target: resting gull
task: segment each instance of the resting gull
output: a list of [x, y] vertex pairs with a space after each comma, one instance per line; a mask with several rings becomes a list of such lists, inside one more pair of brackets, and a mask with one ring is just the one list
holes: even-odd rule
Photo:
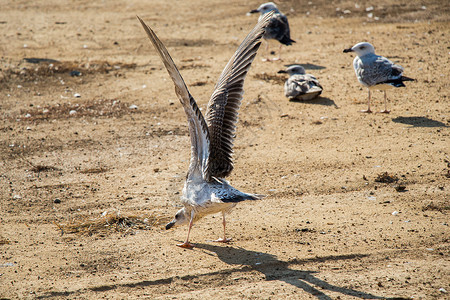
[[222, 212], [224, 235], [218, 242], [229, 242], [225, 229], [226, 225], [225, 216], [237, 203], [246, 200], [255, 200], [262, 199], [262, 195], [244, 193], [234, 188], [223, 178], [230, 174], [233, 169], [232, 150], [235, 135], [238, 112], [243, 96], [243, 86], [246, 75], [256, 55], [271, 14], [268, 14], [262, 18], [241, 44], [228, 63], [219, 78], [208, 104], [205, 119], [203, 116], [166, 48], [153, 31], [138, 17], [147, 34], [162, 60], [175, 86], [175, 91], [184, 109], [188, 120], [191, 145], [191, 159], [181, 198], [184, 207], [177, 212], [174, 219], [166, 225], [166, 229], [176, 226], [187, 224], [188, 228], [187, 237], [184, 243], [177, 245], [184, 248], [190, 248], [194, 247], [189, 242], [189, 236], [193, 223], [206, 215]]
[[405, 87], [403, 81], [414, 81], [414, 79], [408, 77], [402, 76], [404, 68], [395, 64], [388, 59], [382, 56], [376, 55], [373, 45], [367, 42], [361, 42], [348, 49], [343, 50], [343, 52], [356, 52], [356, 57], [354, 58], [353, 65], [358, 81], [363, 85], [368, 88], [368, 109], [360, 111], [362, 112], [371, 113], [370, 105], [371, 99], [371, 90], [376, 89], [384, 91], [384, 110], [380, 111], [382, 113], [387, 113], [391, 112], [387, 108], [387, 100], [386, 89], [394, 87]]
[[[296, 42], [290, 38], [290, 32], [288, 20], [284, 14], [280, 12], [276, 5], [272, 2], [268, 2], [259, 6], [259, 8], [254, 10], [250, 11], [250, 13], [260, 13], [259, 21], [268, 13], [273, 11], [273, 16], [270, 20], [265, 33], [263, 37], [267, 40], [273, 39], [277, 40], [281, 43], [279, 48], [278, 57], [272, 60], [281, 60], [281, 44], [287, 45], [287, 46], [291, 45]], [[268, 42], [265, 49], [268, 54]], [[271, 61], [267, 57], [264, 61]]]
[[287, 73], [290, 77], [286, 81], [284, 87], [285, 96], [291, 101], [296, 100], [304, 101], [311, 100], [319, 96], [322, 92], [322, 87], [316, 77], [310, 74], [306, 74], [305, 69], [301, 65], [296, 64], [287, 66], [286, 70], [281, 70], [277, 73]]

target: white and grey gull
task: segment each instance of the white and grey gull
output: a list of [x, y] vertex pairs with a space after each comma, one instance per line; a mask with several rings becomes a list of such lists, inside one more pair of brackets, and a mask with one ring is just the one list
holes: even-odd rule
[[288, 65], [286, 69], [278, 71], [278, 73], [286, 73], [290, 76], [286, 81], [284, 87], [285, 96], [291, 101], [299, 100], [300, 101], [306, 101], [311, 100], [317, 97], [321, 94], [323, 89], [316, 77], [310, 74], [307, 74], [303, 66], [296, 64], [292, 65]]
[[395, 87], [405, 87], [404, 81], [414, 81], [414, 79], [404, 76], [403, 75], [404, 68], [394, 63], [388, 59], [382, 56], [376, 55], [373, 45], [367, 42], [360, 42], [350, 48], [342, 50], [345, 52], [355, 52], [357, 56], [354, 58], [353, 65], [358, 81], [364, 86], [368, 88], [368, 106], [367, 110], [362, 110], [361, 112], [371, 113], [372, 111], [370, 106], [371, 100], [371, 90], [383, 90], [384, 94], [384, 110], [380, 111], [382, 113], [387, 113], [391, 112], [387, 108], [387, 97], [386, 90]]
[[188, 225], [188, 230], [185, 242], [177, 245], [184, 248], [191, 248], [194, 246], [188, 240], [193, 223], [207, 215], [221, 212], [223, 217], [223, 224], [224, 236], [217, 242], [230, 242], [226, 235], [226, 226], [225, 215], [239, 202], [246, 200], [256, 200], [261, 199], [263, 195], [244, 193], [231, 186], [224, 178], [233, 171], [233, 145], [238, 117], [238, 113], [244, 92], [243, 88], [244, 80], [260, 46], [261, 40], [272, 14], [268, 14], [261, 19], [240, 45], [224, 69], [216, 85], [208, 104], [205, 119], [188, 89], [176, 66], [166, 48], [150, 27], [146, 25], [142, 19], [138, 18], [165, 66], [175, 86], [175, 91], [184, 109], [188, 121], [191, 144], [191, 157], [188, 171], [182, 192], [181, 201], [184, 207], [177, 212], [174, 219], [166, 225], [166, 229], [181, 225]]
[[[275, 3], [271, 2], [266, 3], [262, 4], [256, 9], [250, 11], [249, 13], [260, 13], [259, 21], [269, 12], [273, 12], [273, 15], [266, 29], [266, 31], [263, 37], [265, 39], [268, 41], [273, 39], [277, 40], [281, 43], [279, 48], [278, 57], [271, 60], [281, 60], [281, 50], [282, 44], [287, 46], [291, 45], [296, 42], [290, 38], [290, 30], [288, 20], [286, 16], [279, 10]], [[268, 52], [269, 43], [267, 43], [266, 48], [266, 52]], [[270, 61], [271, 59], [265, 57], [264, 61]]]

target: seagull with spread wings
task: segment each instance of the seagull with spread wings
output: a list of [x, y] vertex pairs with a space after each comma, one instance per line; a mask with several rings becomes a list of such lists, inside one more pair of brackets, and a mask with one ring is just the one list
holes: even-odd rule
[[192, 248], [193, 246], [189, 241], [189, 236], [193, 223], [207, 215], [222, 212], [224, 236], [216, 241], [221, 242], [229, 242], [225, 229], [226, 225], [225, 216], [237, 203], [246, 200], [255, 200], [262, 199], [262, 195], [244, 193], [232, 187], [224, 177], [228, 176], [233, 169], [232, 151], [238, 117], [238, 112], [244, 93], [243, 86], [244, 80], [260, 46], [260, 42], [272, 14], [271, 13], [262, 18], [241, 44], [226, 66], [221, 75], [209, 101], [205, 119], [203, 116], [166, 48], [150, 27], [145, 24], [142, 19], [138, 18], [165, 66], [175, 86], [175, 91], [184, 109], [188, 120], [191, 145], [191, 159], [181, 198], [184, 207], [177, 212], [174, 219], [166, 225], [166, 229], [181, 225], [188, 225], [188, 232], [185, 242], [176, 246], [184, 248]]

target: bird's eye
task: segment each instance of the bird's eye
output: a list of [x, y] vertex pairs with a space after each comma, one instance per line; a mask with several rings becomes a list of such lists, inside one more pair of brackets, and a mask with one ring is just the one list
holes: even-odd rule
[[361, 46], [360, 48], [361, 50], [366, 48], [364, 47], [366, 46]]

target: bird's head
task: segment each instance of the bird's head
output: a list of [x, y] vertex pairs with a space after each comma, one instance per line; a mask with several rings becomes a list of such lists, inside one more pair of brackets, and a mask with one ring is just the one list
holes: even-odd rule
[[375, 53], [373, 45], [367, 42], [360, 42], [353, 46], [353, 47], [346, 49], [343, 50], [344, 53], [350, 52], [354, 52], [360, 57], [370, 53]]
[[167, 224], [166, 225], [166, 230], [171, 229], [169, 228], [180, 226], [188, 223], [189, 222], [189, 218], [187, 216], [186, 210], [185, 208], [181, 208], [176, 214], [173, 220]]
[[293, 65], [289, 65], [285, 67], [288, 67], [284, 70], [281, 70], [277, 72], [280, 73], [285, 73], [289, 74], [289, 76], [296, 74], [300, 74], [302, 75], [306, 74], [306, 72], [303, 66], [295, 64]]
[[279, 11], [276, 5], [272, 2], [269, 2], [262, 4], [257, 8], [259, 9], [255, 9], [251, 11], [249, 12], [251, 13], [261, 13], [261, 15], [263, 15], [271, 11], [279, 12]]

